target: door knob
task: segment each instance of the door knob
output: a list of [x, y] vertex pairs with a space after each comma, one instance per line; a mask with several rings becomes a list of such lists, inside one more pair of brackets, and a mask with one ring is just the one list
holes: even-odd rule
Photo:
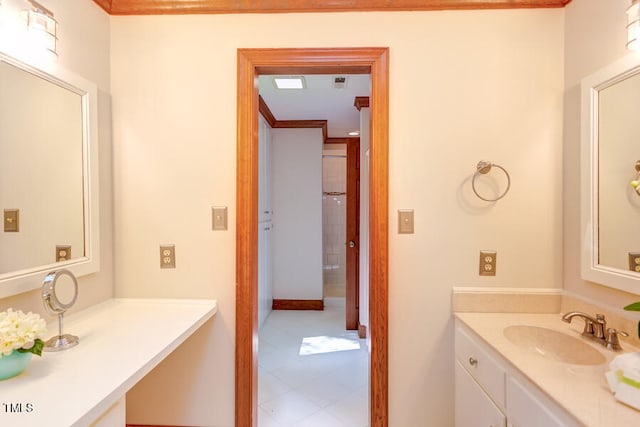
[[356, 245], [354, 240], [350, 240], [348, 244], [350, 248], [354, 248]]

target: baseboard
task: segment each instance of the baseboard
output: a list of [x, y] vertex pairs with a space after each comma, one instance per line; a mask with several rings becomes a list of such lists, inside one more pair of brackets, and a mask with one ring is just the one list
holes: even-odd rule
[[272, 308], [274, 310], [315, 310], [320, 311], [324, 310], [324, 304], [323, 300], [304, 300], [282, 299], [273, 299]]

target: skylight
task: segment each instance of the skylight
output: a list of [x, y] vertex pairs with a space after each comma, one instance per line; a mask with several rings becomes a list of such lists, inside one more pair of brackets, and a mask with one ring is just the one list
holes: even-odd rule
[[305, 80], [303, 76], [279, 76], [273, 78], [275, 86], [279, 89], [304, 89], [306, 86]]

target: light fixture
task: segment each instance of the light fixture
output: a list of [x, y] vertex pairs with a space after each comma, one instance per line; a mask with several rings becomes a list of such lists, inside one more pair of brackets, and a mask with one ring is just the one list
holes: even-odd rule
[[302, 89], [306, 88], [306, 84], [304, 76], [279, 76], [273, 78], [275, 86], [279, 89]]
[[636, 50], [640, 48], [640, 0], [633, 0], [631, 5], [627, 8], [627, 43], [626, 45], [629, 50]]
[[55, 57], [57, 57], [57, 23], [52, 12], [34, 0], [24, 0], [30, 6], [25, 12], [27, 29], [43, 48], [47, 50]]
[[360, 134], [360, 132], [358, 131], [352, 131], [347, 134], [350, 136], [359, 136]]

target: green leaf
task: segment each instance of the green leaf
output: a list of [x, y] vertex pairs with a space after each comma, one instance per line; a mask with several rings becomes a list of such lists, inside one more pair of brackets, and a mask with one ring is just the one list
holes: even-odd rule
[[41, 356], [42, 352], [44, 348], [44, 342], [40, 339], [36, 339], [33, 346], [29, 349], [22, 349], [24, 348], [17, 349], [18, 352], [25, 353], [32, 353], [36, 355]]
[[624, 310], [631, 311], [640, 311], [640, 302], [635, 302], [624, 307]]

